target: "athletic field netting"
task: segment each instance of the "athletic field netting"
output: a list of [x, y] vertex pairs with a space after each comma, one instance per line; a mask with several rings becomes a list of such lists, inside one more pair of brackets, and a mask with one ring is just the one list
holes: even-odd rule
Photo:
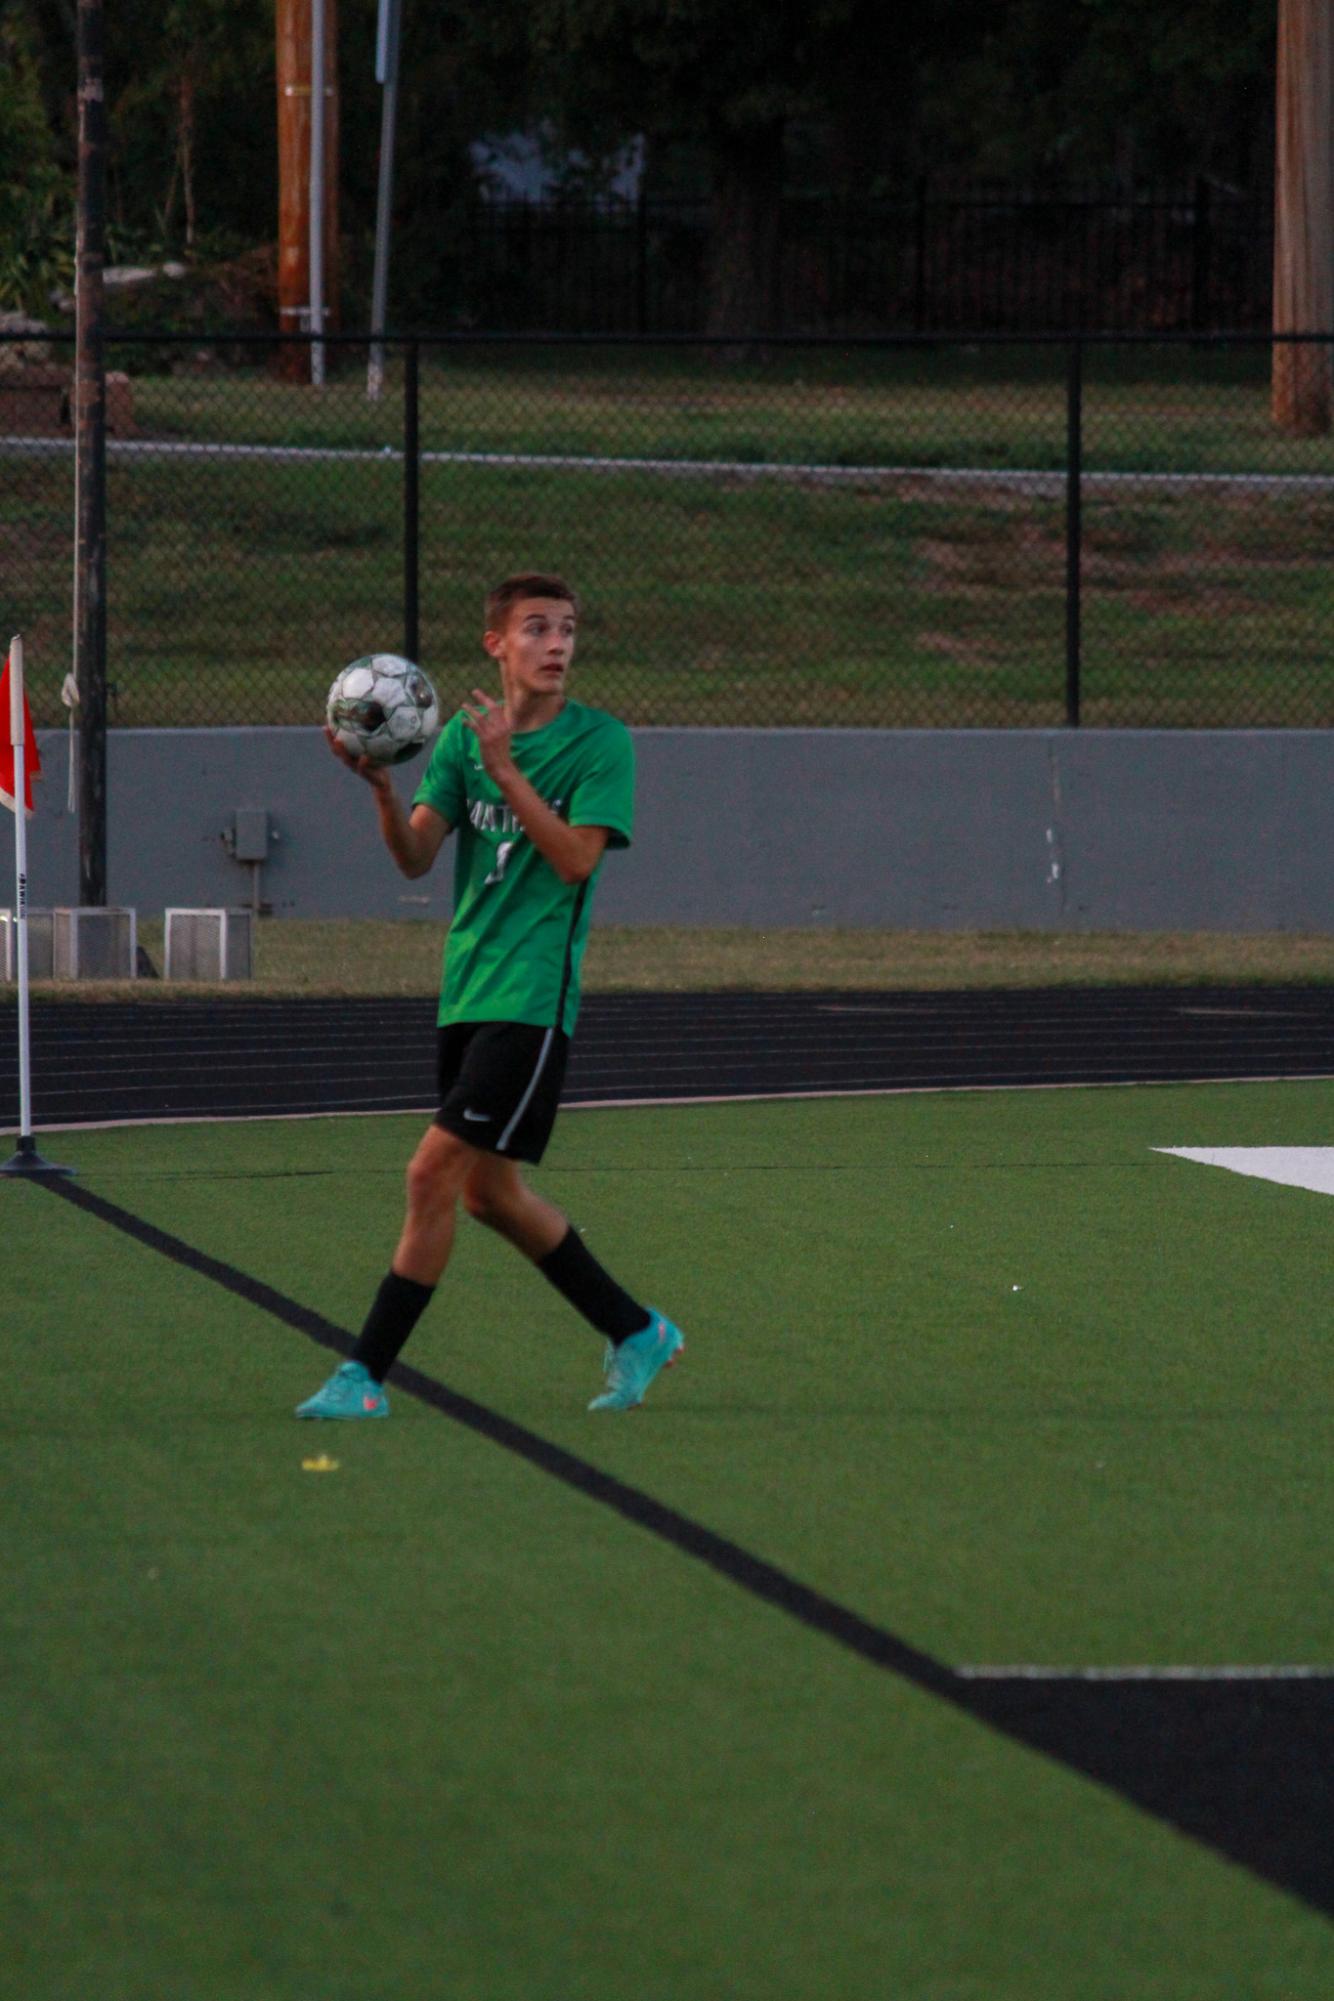
[[1329, 1593], [1332, 1196], [1161, 1150], [1334, 1147], [1334, 1082], [987, 1092], [588, 1111], [564, 1117], [536, 1185], [567, 1209], [617, 1275], [682, 1321], [688, 1352], [633, 1417], [591, 1419], [600, 1344], [532, 1270], [474, 1224], [408, 1352], [387, 1424], [302, 1427], [290, 1414], [348, 1345], [395, 1237], [414, 1118], [313, 1119], [52, 1134], [43, 1149], [79, 1171], [60, 1187], [0, 1181], [10, 1331], [3, 1664], [11, 1721], [1, 1757], [0, 1909], [10, 1990], [28, 2001], [206, 1994], [210, 2001], [346, 2001], [456, 1993], [474, 2001], [885, 2001], [1067, 2001], [1074, 1995], [1322, 2001], [1334, 1985], [1330, 1758], [1334, 1652]]

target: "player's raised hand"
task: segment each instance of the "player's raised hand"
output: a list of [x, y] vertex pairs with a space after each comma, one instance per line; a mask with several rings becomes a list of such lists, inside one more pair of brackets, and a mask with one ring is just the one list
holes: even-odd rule
[[476, 708], [466, 702], [461, 705], [466, 722], [478, 738], [479, 752], [484, 767], [493, 778], [510, 765], [513, 729], [504, 707], [479, 689], [473, 689], [473, 696]]
[[388, 766], [377, 762], [364, 755], [355, 757], [339, 739], [331, 727], [325, 724], [324, 734], [335, 757], [379, 792], [392, 786]]

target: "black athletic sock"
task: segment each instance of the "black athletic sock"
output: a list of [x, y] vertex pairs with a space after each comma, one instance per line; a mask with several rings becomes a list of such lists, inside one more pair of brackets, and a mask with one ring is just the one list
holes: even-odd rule
[[433, 1295], [434, 1288], [397, 1274], [391, 1269], [382, 1280], [350, 1358], [365, 1365], [374, 1381], [383, 1382]]
[[572, 1225], [556, 1248], [535, 1263], [538, 1270], [594, 1328], [616, 1344], [648, 1327], [653, 1316], [621, 1287], [588, 1250]]

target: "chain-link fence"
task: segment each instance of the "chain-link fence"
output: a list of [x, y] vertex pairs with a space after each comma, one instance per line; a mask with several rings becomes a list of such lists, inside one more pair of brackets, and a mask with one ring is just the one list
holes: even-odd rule
[[[390, 343], [382, 395], [368, 397], [365, 344], [326, 342], [323, 386], [276, 373], [309, 365], [304, 347], [155, 339], [110, 346], [107, 544], [108, 675], [112, 726], [313, 724], [336, 668], [373, 648], [414, 654], [453, 702], [478, 679], [483, 590], [513, 569], [557, 569], [578, 585], [585, 604], [575, 692], [639, 724], [910, 726], [1332, 726], [1334, 717], [1334, 436], [1293, 436], [1272, 422], [1268, 340], [714, 344], [446, 339]], [[58, 723], [72, 630], [74, 471], [65, 374], [72, 355], [55, 344], [53, 365], [0, 371], [0, 621], [25, 635], [37, 721]]]

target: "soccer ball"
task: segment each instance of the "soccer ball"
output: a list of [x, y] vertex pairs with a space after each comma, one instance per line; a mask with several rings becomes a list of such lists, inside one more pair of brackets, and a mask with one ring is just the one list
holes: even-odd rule
[[399, 763], [416, 756], [439, 727], [439, 707], [432, 685], [420, 667], [401, 656], [380, 653], [361, 657], [344, 668], [334, 680], [327, 701], [327, 721], [336, 739], [352, 757], [364, 756], [378, 763]]

